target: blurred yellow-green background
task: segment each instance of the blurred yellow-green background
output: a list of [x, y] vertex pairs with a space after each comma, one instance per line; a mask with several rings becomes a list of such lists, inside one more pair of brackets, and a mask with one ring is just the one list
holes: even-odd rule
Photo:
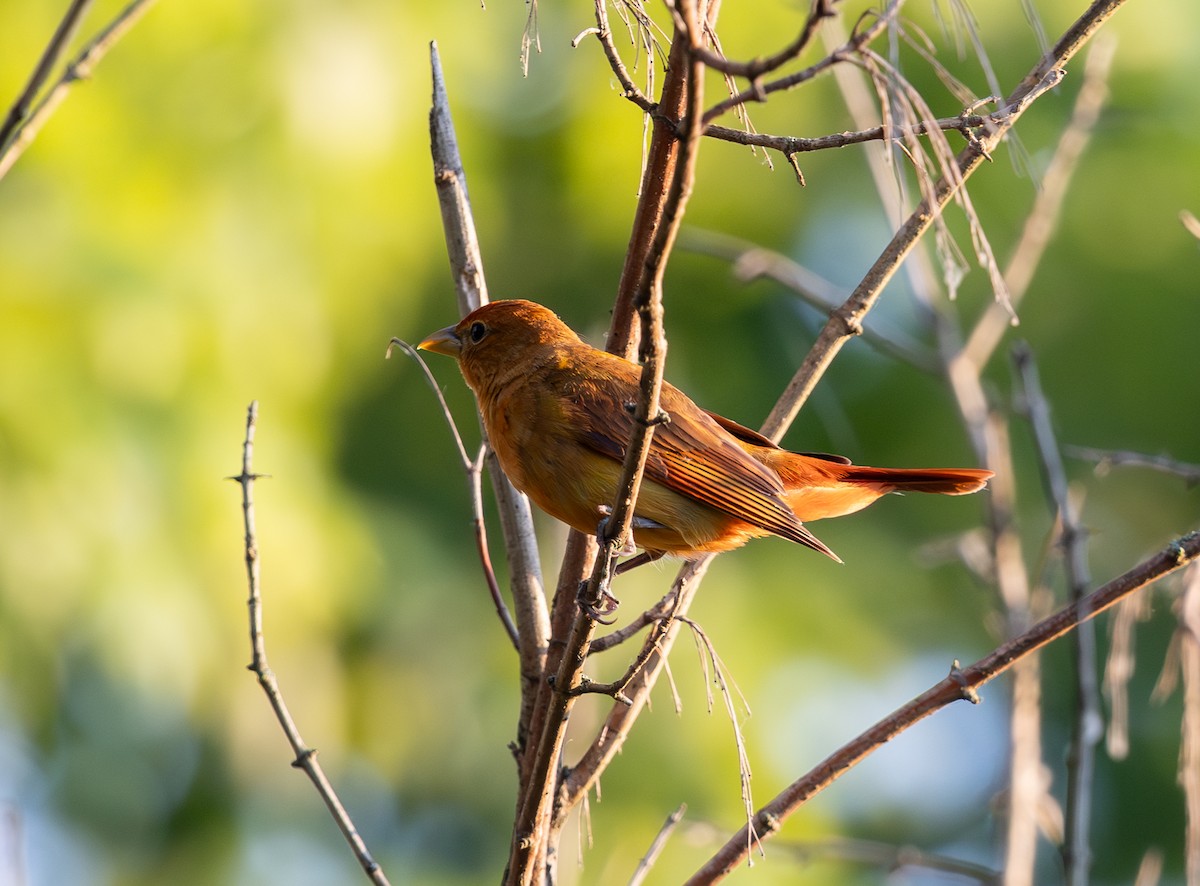
[[[598, 343], [616, 285], [636, 197], [643, 121], [620, 96], [596, 42], [569, 43], [593, 22], [590, 3], [539, 5], [541, 52], [520, 72], [524, 4], [455, 2], [159, 3], [64, 104], [0, 186], [0, 881], [39, 884], [316, 884], [356, 882], [362, 875], [290, 754], [250, 673], [238, 488], [222, 478], [238, 472], [246, 404], [260, 401], [257, 501], [270, 657], [298, 721], [393, 883], [496, 883], [504, 863], [513, 803], [517, 663], [489, 605], [472, 548], [466, 487], [434, 399], [409, 361], [382, 359], [390, 335], [413, 340], [456, 319], [428, 156], [429, 40], [439, 40], [493, 296], [536, 297]], [[1128, 4], [1105, 30], [1118, 38], [1109, 103], [1066, 201], [1063, 220], [1009, 338], [1031, 343], [1064, 442], [1200, 459], [1200, 251], [1178, 213], [1200, 210], [1200, 57], [1194, 51], [1200, 8], [1190, 0]], [[996, 642], [995, 594], [957, 563], [930, 564], [930, 549], [981, 522], [982, 501], [907, 498], [818, 529], [846, 566], [772, 539], [719, 559], [694, 609], [754, 712], [742, 721], [760, 803], [852, 735], [941, 677], [952, 659], [975, 660]], [[848, 837], [912, 844], [996, 867], [1005, 766], [1007, 685], [997, 682], [979, 707], [949, 710], [912, 730], [806, 807], [784, 830], [793, 842]], [[654, 882], [679, 882], [712, 851], [701, 822], [729, 833], [742, 818], [731, 727], [705, 705], [704, 674], [685, 637], [671, 661], [683, 712], [663, 684], [590, 808], [591, 849], [569, 836], [561, 864], [564, 883], [624, 883], [667, 812], [686, 801], [692, 824], [669, 845]], [[852, 287], [889, 237], [860, 146], [801, 158], [808, 187], [740, 147], [706, 142], [688, 226], [757, 241]], [[722, 261], [685, 251], [676, 254], [667, 281], [668, 377], [705, 405], [750, 425], [760, 422], [808, 346], [820, 320], [776, 285], [738, 283]], [[1165, 882], [1183, 883], [1178, 698], [1149, 703], [1175, 621], [1162, 588], [1139, 629], [1129, 758], [1100, 761], [1095, 798], [1095, 883], [1130, 883], [1147, 848], [1163, 850]], [[852, 342], [786, 441], [879, 464], [968, 464], [974, 458], [943, 383]], [[1200, 493], [1174, 478], [1132, 469], [1099, 477], [1072, 460], [1093, 535], [1091, 570], [1104, 581], [1200, 522]], [[25, 82], [66, 4], [0, 1], [0, 103], [6, 108]], [[1037, 191], [1005, 147], [970, 189], [1003, 263]], [[854, 128], [829, 80], [751, 110], [762, 131], [813, 136]], [[724, 9], [721, 33], [730, 56], [762, 55], [799, 26], [803, 4], [774, 0]], [[1014, 0], [975, 10], [1001, 84], [1014, 84], [1040, 55], [1037, 38]], [[780, 841], [734, 883], [884, 883], [888, 871], [849, 862], [798, 862]], [[1046, 755], [1059, 799], [1072, 698], [1066, 645], [1046, 654]], [[1061, 88], [1040, 101], [1019, 124], [1025, 166], [1043, 169], [1080, 83], [1078, 60]], [[1035, 572], [1050, 523], [1025, 425], [1015, 421], [1021, 528]], [[979, 96], [991, 91], [969, 52], [961, 59], [937, 21], [941, 4], [912, 2], [907, 13], [942, 46], [941, 57]], [[933, 345], [900, 279], [871, 319]], [[658, 597], [672, 570], [630, 576], [621, 595], [632, 612]], [[991, 300], [985, 274], [973, 269], [952, 309], [969, 321]], [[464, 428], [474, 435], [471, 402], [452, 365], [433, 365]], [[1051, 40], [1083, 9], [1083, 2], [1035, 2]], [[961, 109], [920, 65], [909, 70], [940, 115]], [[987, 374], [1001, 402], [1013, 400], [1006, 342]], [[545, 572], [555, 574], [562, 529], [541, 521]], [[581, 742], [603, 708], [585, 701], [573, 718]], [[84, 23], [86, 37], [120, 9], [102, 0]], [[893, 882], [960, 883], [947, 875], [907, 872]], [[1057, 883], [1055, 853], [1044, 842], [1040, 877]], [[1061, 569], [1050, 555], [1044, 575], [1060, 587]]]

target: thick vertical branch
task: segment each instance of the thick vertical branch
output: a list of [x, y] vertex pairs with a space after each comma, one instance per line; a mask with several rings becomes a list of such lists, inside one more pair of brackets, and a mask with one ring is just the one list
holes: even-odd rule
[[[671, 173], [663, 202], [654, 205], [649, 244], [636, 246], [643, 263], [627, 302], [639, 318], [642, 371], [633, 432], [627, 448], [617, 496], [607, 520], [599, 552], [580, 599], [586, 604], [576, 609], [566, 645], [548, 693], [542, 693], [546, 703], [545, 721], [531, 762], [525, 771], [527, 779], [515, 824], [507, 883], [527, 885], [536, 878], [539, 859], [546, 859], [569, 808], [552, 808], [558, 782], [557, 764], [560, 759], [568, 719], [596, 623], [594, 610], [608, 594], [617, 555], [630, 537], [634, 508], [655, 425], [670, 418], [660, 416], [659, 397], [662, 383], [666, 344], [662, 322], [662, 283], [666, 265], [691, 192], [700, 133], [699, 114], [692, 113], [683, 135], [668, 161]], [[673, 39], [671, 57], [684, 60], [675, 73], [682, 76], [682, 88], [689, 110], [701, 107], [703, 67], [690, 50], [703, 40], [699, 12], [691, 4], [678, 3], [679, 19]], [[565, 574], [560, 581], [556, 612], [572, 577]]]
[[683, 143], [678, 136], [677, 126], [687, 110], [688, 52], [684, 41], [673, 39], [668, 57], [667, 70], [659, 100], [651, 113], [652, 131], [630, 237], [620, 278], [606, 347], [610, 352], [632, 359], [636, 353], [638, 330], [635, 301], [636, 294], [647, 291], [653, 271], [651, 252], [661, 227]]

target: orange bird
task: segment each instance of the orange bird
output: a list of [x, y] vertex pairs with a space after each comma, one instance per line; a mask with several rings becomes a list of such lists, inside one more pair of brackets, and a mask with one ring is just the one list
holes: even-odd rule
[[[455, 358], [466, 381], [476, 396], [489, 440], [507, 477], [545, 512], [585, 534], [594, 534], [612, 505], [634, 419], [627, 405], [637, 401], [640, 366], [586, 344], [548, 308], [525, 300], [503, 300], [483, 305], [455, 325], [431, 334], [417, 347]], [[753, 430], [702, 409], [675, 387], [663, 383], [660, 403], [670, 420], [656, 427], [633, 519], [634, 542], [651, 559], [667, 554], [688, 558], [737, 548], [752, 538], [775, 534], [841, 560], [802, 524], [858, 511], [888, 492], [912, 491], [957, 495], [979, 491], [993, 472], [975, 469], [892, 469], [856, 466], [840, 456], [788, 452]]]

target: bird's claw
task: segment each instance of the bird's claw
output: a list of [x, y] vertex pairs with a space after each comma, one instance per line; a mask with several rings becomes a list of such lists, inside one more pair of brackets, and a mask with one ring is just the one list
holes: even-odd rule
[[598, 602], [594, 603], [587, 598], [588, 581], [582, 581], [577, 592], [577, 602], [580, 608], [591, 618], [599, 623], [607, 626], [616, 623], [615, 613], [620, 603], [619, 599], [606, 590], [602, 591]]

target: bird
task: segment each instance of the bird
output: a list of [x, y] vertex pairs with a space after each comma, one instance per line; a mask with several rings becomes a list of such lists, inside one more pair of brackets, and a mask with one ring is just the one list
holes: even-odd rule
[[[451, 326], [432, 333], [418, 344], [419, 349], [452, 357], [475, 396], [490, 445], [508, 479], [546, 513], [585, 534], [600, 535], [615, 498], [626, 448], [635, 422], [632, 406], [638, 399], [640, 365], [587, 344], [550, 309], [529, 300], [509, 299], [487, 302]], [[842, 561], [804, 525], [812, 521], [854, 513], [891, 491], [963, 495], [983, 489], [993, 472], [972, 468], [881, 468], [855, 465], [842, 456], [788, 451], [759, 433], [696, 405], [687, 395], [664, 380], [659, 401], [666, 418], [655, 427], [632, 521], [632, 544], [643, 550], [642, 562], [668, 555], [686, 560], [734, 549], [754, 538], [776, 535]]]

